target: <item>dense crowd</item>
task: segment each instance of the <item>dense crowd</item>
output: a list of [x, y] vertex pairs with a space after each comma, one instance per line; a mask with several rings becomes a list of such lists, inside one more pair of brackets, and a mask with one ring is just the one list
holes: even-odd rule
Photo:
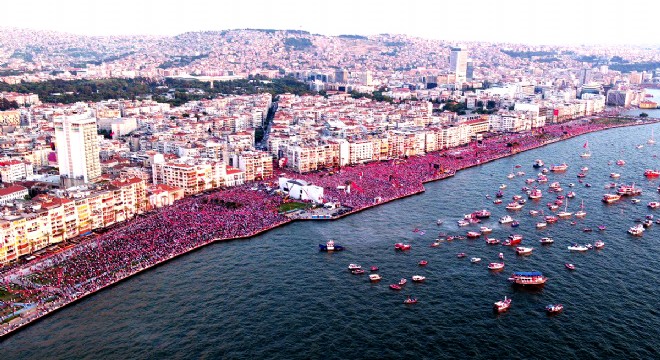
[[[4, 283], [12, 282], [26, 289], [14, 300], [36, 305], [33, 310], [0, 327], [0, 336], [48, 312], [151, 266], [216, 240], [251, 236], [288, 222], [289, 218], [277, 212], [284, 199], [280, 196], [263, 190], [256, 191], [248, 185], [183, 199], [170, 206], [131, 220], [114, 229], [40, 262], [26, 265], [18, 275], [5, 275]], [[573, 136], [608, 127], [591, 123], [576, 123], [569, 125], [553, 125], [532, 133], [512, 134], [487, 138], [466, 146], [403, 159], [345, 167], [332, 171], [307, 174], [286, 174], [323, 187], [325, 200], [342, 204], [356, 211], [372, 205], [424, 191], [423, 182], [441, 179], [452, 175], [455, 171]]]

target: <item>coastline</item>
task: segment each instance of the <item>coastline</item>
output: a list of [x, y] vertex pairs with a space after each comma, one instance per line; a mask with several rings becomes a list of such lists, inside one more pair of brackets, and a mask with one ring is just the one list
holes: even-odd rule
[[[267, 232], [271, 230], [299, 220], [317, 220], [315, 219], [287, 219], [264, 228], [257, 229], [246, 235], [228, 238], [215, 238], [181, 250], [146, 266], [115, 273], [113, 278], [110, 282], [95, 289], [69, 297], [63, 297], [47, 306], [38, 305], [25, 312], [37, 311], [24, 318], [19, 315], [16, 319], [23, 321], [10, 320], [7, 324], [4, 324], [0, 334], [0, 341], [14, 334], [19, 330], [35, 323], [45, 317], [82, 300], [102, 290], [113, 286], [133, 276], [155, 267], [166, 263], [170, 260], [195, 251], [210, 244], [223, 241], [232, 240], [248, 239]], [[577, 134], [566, 134], [560, 137], [547, 140], [534, 145], [520, 149], [515, 152], [485, 158], [484, 160], [462, 166], [448, 173], [442, 173], [427, 179], [420, 180], [422, 184], [446, 179], [454, 176], [456, 172], [481, 165], [526, 151], [535, 149], [586, 134], [617, 128], [652, 124], [660, 121], [648, 119], [640, 124], [633, 121], [624, 124], [608, 125]], [[336, 220], [377, 206], [425, 192], [423, 185], [421, 189], [416, 188], [397, 196], [386, 198], [379, 202], [357, 208], [333, 217], [329, 220]]]

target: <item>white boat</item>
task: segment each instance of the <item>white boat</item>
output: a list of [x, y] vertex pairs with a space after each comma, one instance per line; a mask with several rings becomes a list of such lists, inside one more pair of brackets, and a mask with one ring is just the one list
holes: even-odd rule
[[616, 165], [618, 165], [622, 166], [626, 164], [627, 163], [623, 160], [621, 159], [616, 161]]
[[488, 265], [488, 269], [491, 270], [500, 270], [504, 268], [505, 264], [503, 263], [489, 263]]
[[505, 215], [499, 219], [499, 222], [502, 224], [506, 224], [510, 223], [514, 221], [512, 217], [508, 215]]
[[631, 235], [640, 236], [642, 235], [645, 230], [643, 225], [642, 224], [638, 224], [634, 226], [629, 228], [628, 231]]
[[583, 158], [589, 158], [591, 157], [591, 153], [588, 146], [588, 141], [586, 141], [583, 147], [585, 148], [585, 152], [580, 155]]
[[568, 218], [572, 216], [573, 214], [572, 212], [568, 212], [567, 209], [568, 203], [568, 199], [566, 199], [565, 207], [564, 211], [561, 211], [556, 214], [559, 218]]
[[508, 210], [519, 210], [525, 205], [518, 203], [520, 202], [512, 202], [508, 204], [507, 203], [506, 208]]
[[511, 303], [511, 299], [509, 299], [505, 296], [504, 300], [500, 301], [498, 301], [493, 304], [495, 312], [498, 312], [496, 313], [507, 311], [510, 307]]
[[583, 166], [580, 170], [584, 172], [584, 171], [588, 171], [590, 169], [586, 166]]
[[554, 243], [554, 240], [552, 238], [548, 237], [544, 237], [540, 239], [540, 243], [543, 244], [550, 244]]
[[587, 213], [584, 210], [584, 202], [583, 199], [580, 208], [580, 210], [575, 213], [575, 216], [578, 217], [585, 217]]
[[492, 228], [486, 227], [487, 226], [484, 226], [480, 227], [480, 230], [482, 234], [487, 234], [492, 232], [493, 231]]
[[536, 224], [536, 228], [538, 229], [541, 229], [547, 227], [547, 222], [539, 222]]
[[361, 269], [361, 265], [355, 264], [349, 264], [348, 269], [350, 270], [354, 270]]
[[379, 281], [382, 279], [381, 275], [377, 274], [370, 274], [369, 277], [370, 281], [374, 282]]
[[631, 203], [636, 204], [642, 201], [640, 199], [634, 198], [635, 199], [631, 199]]
[[580, 252], [587, 251], [588, 249], [586, 246], [575, 244], [572, 245], [567, 247], [569, 251], [576, 251]]
[[510, 172], [507, 176], [508, 179], [512, 179], [515, 178], [515, 174], [511, 173]]
[[423, 276], [419, 275], [415, 275], [413, 276], [412, 277], [412, 281], [415, 282], [421, 282], [425, 281], [426, 278]]
[[516, 249], [515, 250], [517, 255], [528, 255], [532, 253], [533, 249], [534, 248], [528, 247], [516, 247]]
[[471, 263], [477, 263], [481, 261], [481, 258], [475, 257], [474, 257], [470, 259]]
[[620, 176], [620, 174], [618, 173], [610, 173], [610, 178], [619, 178]]
[[647, 141], [648, 144], [654, 144], [657, 142], [654, 139], [653, 133], [653, 129], [652, 128], [651, 136]]
[[458, 225], [462, 227], [470, 225], [470, 222], [468, 220], [462, 219], [457, 221]]
[[506, 189], [507, 187], [507, 185], [503, 184], [502, 183], [499, 187], [499, 189]]
[[540, 212], [537, 210], [530, 210], [529, 213], [531, 216], [535, 216], [539, 214]]
[[557, 172], [567, 171], [568, 165], [565, 163], [561, 163], [563, 164], [556, 164], [552, 166], [551, 165], [550, 171]]

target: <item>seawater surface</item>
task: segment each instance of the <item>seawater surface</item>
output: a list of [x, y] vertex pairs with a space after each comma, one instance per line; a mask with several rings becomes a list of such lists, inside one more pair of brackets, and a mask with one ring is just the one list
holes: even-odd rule
[[[660, 144], [647, 145], [652, 126], [660, 138], [660, 124], [593, 133], [459, 172], [451, 179], [427, 184], [425, 193], [380, 206], [337, 221], [297, 222], [250, 239], [213, 244], [139, 275], [54, 314], [0, 342], [3, 357], [11, 359], [77, 359], [234, 358], [275, 359], [496, 358], [551, 358], [555, 359], [618, 358], [660, 359], [660, 314], [659, 225], [654, 225], [639, 239], [625, 233], [635, 220], [653, 212], [645, 204], [659, 199], [658, 180], [646, 180], [642, 174], [645, 168], [659, 168]], [[540, 184], [545, 196], [538, 202], [531, 201], [513, 217], [522, 222], [518, 229], [498, 224], [497, 219], [508, 212], [484, 196], [495, 193], [501, 183], [507, 184], [504, 203], [525, 186], [524, 179], [537, 177], [531, 163], [539, 157], [548, 164], [566, 162], [571, 166], [565, 174], [549, 174], [550, 182], [559, 181], [567, 192], [569, 183], [575, 183], [576, 198], [569, 201], [568, 210], [577, 211], [583, 200], [587, 217], [573, 225], [567, 219], [540, 231], [535, 228], [536, 219], [527, 214], [530, 209], [547, 210], [545, 204], [555, 198]], [[523, 243], [536, 248], [531, 256], [519, 257], [509, 247], [485, 245], [483, 239], [446, 242], [436, 248], [429, 247], [439, 232], [462, 235], [479, 227], [459, 228], [455, 222], [465, 214], [485, 207], [494, 215], [483, 223], [495, 229], [490, 236], [503, 239], [513, 232], [524, 234]], [[618, 182], [633, 183], [644, 189], [640, 204], [632, 204], [628, 198], [607, 206], [600, 201], [611, 172], [622, 173]], [[513, 271], [541, 270], [550, 279], [544, 289], [535, 292], [515, 289], [506, 280]], [[346, 268], [349, 263], [380, 266], [381, 283], [370, 283], [366, 275], [351, 275]], [[600, 238], [606, 243], [605, 249], [571, 254], [566, 247], [572, 243], [592, 243]], [[348, 250], [332, 254], [318, 252], [318, 244], [334, 238]], [[498, 316], [492, 312], [492, 303], [506, 296], [513, 299], [511, 310]], [[505, 255], [506, 270], [495, 274], [486, 269], [488, 262], [497, 260], [499, 251]], [[550, 303], [564, 303], [565, 312], [549, 317], [543, 308]], [[409, 283], [397, 293], [387, 286], [405, 276]], [[588, 166], [587, 187], [575, 177], [582, 166]], [[412, 243], [412, 251], [394, 252], [393, 243]], [[586, 140], [594, 156], [588, 160], [579, 158]], [[542, 247], [537, 241], [545, 235], [555, 238], [555, 244]], [[411, 283], [409, 278], [416, 273], [428, 277], [424, 284]], [[419, 298], [419, 304], [406, 306], [402, 302], [408, 294]], [[523, 170], [527, 175], [508, 180], [506, 174]], [[567, 262], [577, 265], [575, 272], [564, 269]], [[484, 259], [478, 264], [469, 263], [472, 255]], [[626, 160], [626, 166], [613, 165], [618, 158]], [[429, 260], [426, 267], [417, 266], [421, 259]], [[455, 257], [460, 252], [468, 253], [465, 259]], [[602, 224], [608, 227], [602, 233], [596, 228]], [[594, 228], [593, 233], [582, 232], [585, 227]], [[442, 226], [435, 225], [438, 218], [445, 220]], [[418, 227], [424, 235], [412, 231]]]

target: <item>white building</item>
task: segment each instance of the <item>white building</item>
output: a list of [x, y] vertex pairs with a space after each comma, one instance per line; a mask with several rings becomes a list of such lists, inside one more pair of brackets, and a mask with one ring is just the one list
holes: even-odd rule
[[29, 176], [33, 176], [33, 165], [25, 162], [12, 159], [8, 160], [0, 161], [0, 177], [2, 182], [9, 183], [16, 181], [23, 180]]
[[24, 199], [29, 194], [27, 188], [21, 186], [15, 185], [3, 188], [0, 188], [0, 205], [4, 205], [17, 199]]
[[99, 148], [96, 119], [89, 112], [81, 114], [77, 114], [66, 116], [58, 116], [54, 118], [55, 133], [56, 139], [59, 170], [61, 176], [74, 180], [81, 180], [85, 182], [93, 181], [101, 175]]
[[468, 55], [466, 50], [459, 47], [454, 47], [456, 48], [451, 48], [450, 61], [450, 71], [456, 73], [456, 83], [461, 84], [465, 82], [467, 78], [467, 69]]
[[291, 179], [280, 177], [278, 181], [279, 187], [280, 190], [288, 194], [290, 198], [306, 201], [312, 201], [316, 203], [323, 203], [324, 189], [321, 187], [313, 185], [309, 185], [306, 181], [303, 180]]

